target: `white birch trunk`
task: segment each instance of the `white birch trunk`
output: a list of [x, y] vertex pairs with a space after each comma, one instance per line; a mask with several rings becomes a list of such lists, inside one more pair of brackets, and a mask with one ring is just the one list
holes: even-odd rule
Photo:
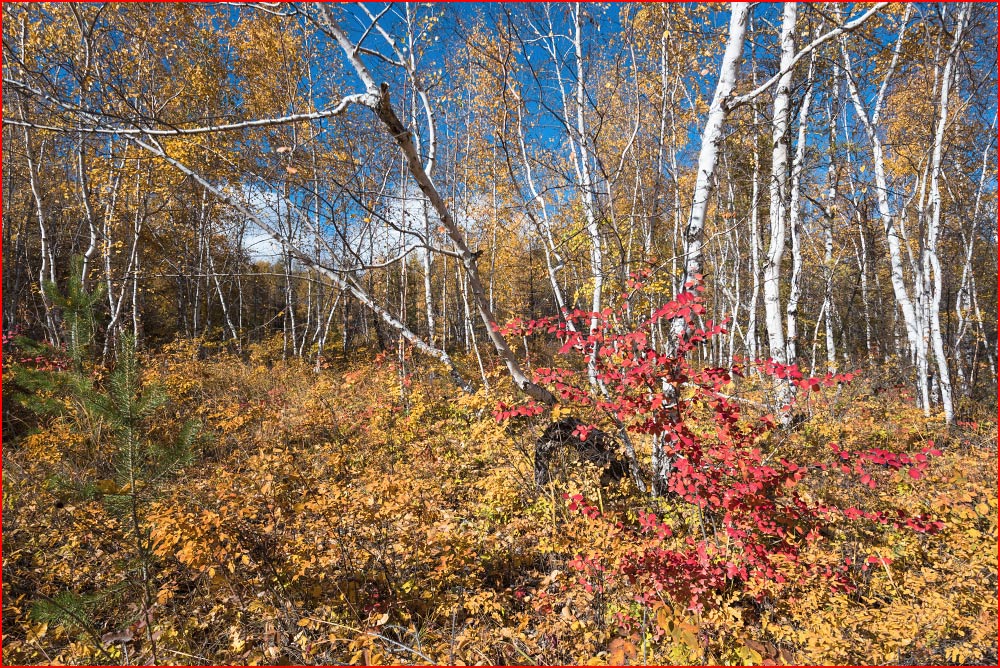
[[[48, 338], [55, 346], [60, 344], [60, 335], [53, 307], [43, 287], [46, 282], [56, 283], [55, 268], [48, 237], [48, 230], [46, 210], [40, 187], [37, 166], [34, 159], [31, 144], [31, 138], [28, 128], [24, 127], [23, 132], [30, 189], [33, 197], [40, 238], [40, 264], [38, 276], [38, 287], [45, 314]], [[21, 115], [23, 119], [23, 109]]]
[[[992, 141], [988, 141], [984, 149], [979, 182], [968, 236], [963, 235], [966, 252], [962, 278], [957, 296], [955, 309], [961, 322], [956, 332], [953, 349], [956, 360], [961, 360], [963, 356], [961, 351], [964, 336], [975, 312], [973, 308], [974, 276], [972, 264], [973, 251], [976, 234], [976, 227], [979, 217], [989, 164], [989, 156], [995, 145]], [[972, 388], [963, 372], [960, 377], [967, 397], [971, 392]], [[994, 134], [997, 122], [996, 114], [990, 128], [990, 136]], [[982, 330], [982, 321], [976, 318], [977, 329]], [[961, 371], [963, 364], [959, 363], [957, 368]], [[975, 375], [975, 369], [971, 369], [971, 375]], [[979, 344], [977, 340], [977, 349]]]
[[[691, 214], [684, 235], [684, 284], [699, 280], [703, 272], [703, 242], [705, 218], [722, 135], [722, 128], [728, 112], [726, 101], [733, 93], [739, 70], [739, 63], [744, 47], [746, 30], [751, 3], [735, 2], [731, 4], [731, 13], [728, 39], [721, 66], [718, 81], [702, 135]], [[676, 333], [684, 324], [680, 320], [673, 325]]]
[[[591, 310], [594, 314], [590, 322], [590, 330], [592, 334], [598, 327], [603, 285], [603, 252], [596, 210], [593, 181], [590, 168], [590, 157], [587, 146], [587, 128], [585, 111], [586, 95], [584, 73], [584, 59], [582, 45], [582, 23], [583, 19], [581, 5], [577, 4], [573, 7], [574, 31], [572, 40], [574, 51], [577, 82], [575, 93], [575, 138], [571, 130], [569, 137], [581, 192], [583, 209], [590, 246], [591, 279], [593, 284], [591, 298]], [[597, 387], [596, 365], [597, 345], [588, 359], [588, 375], [592, 385]]]
[[[547, 271], [557, 307], [561, 315], [565, 316], [568, 311], [563, 294], [557, 279], [557, 273], [564, 265], [563, 261], [556, 250], [546, 200], [539, 192], [536, 185], [525, 142], [523, 126], [523, 103], [518, 99], [516, 103], [517, 115], [517, 133], [521, 157], [525, 172], [525, 177], [533, 202], [537, 204], [538, 212], [538, 218], [529, 214], [534, 221], [540, 220], [541, 224], [536, 226], [542, 239]], [[566, 324], [571, 330], [575, 331], [575, 324], [567, 319]]]
[[808, 120], [813, 93], [815, 57], [815, 51], [810, 63], [806, 84], [806, 91], [799, 113], [796, 150], [792, 165], [789, 207], [789, 225], [791, 233], [792, 269], [788, 302], [786, 308], [786, 350], [789, 363], [794, 363], [797, 358], [797, 322], [798, 306], [801, 290], [800, 285], [802, 266], [800, 206], [801, 179], [805, 154]]
[[[749, 315], [748, 319], [746, 343], [748, 356], [753, 360], [759, 357], [759, 349], [757, 337], [757, 314], [761, 288], [760, 282], [761, 276], [760, 256], [761, 246], [759, 212], [761, 163], [760, 158], [759, 142], [755, 138], [753, 147], [750, 222], [750, 266], [752, 277], [752, 290], [748, 311]], [[753, 109], [753, 126], [758, 128], [760, 120], [760, 114], [756, 103]], [[752, 59], [752, 85], [756, 86], [757, 80], [756, 58]]]
[[845, 41], [840, 42], [845, 68], [845, 76], [852, 101], [858, 117], [861, 121], [872, 151], [872, 161], [875, 178], [878, 209], [885, 231], [889, 253], [891, 283], [895, 299], [903, 317], [906, 334], [910, 349], [919, 362], [921, 351], [919, 324], [913, 302], [905, 285], [900, 238], [889, 201], [889, 193], [886, 175], [882, 142], [876, 130], [884, 92], [894, 72], [910, 12], [909, 5], [902, 23], [891, 63], [870, 118], [855, 83], [850, 57]]
[[[774, 96], [772, 130], [772, 165], [769, 189], [770, 211], [770, 244], [764, 267], [764, 294], [765, 320], [768, 336], [770, 357], [779, 364], [789, 364], [781, 319], [780, 296], [780, 273], [786, 238], [788, 190], [788, 177], [789, 107], [792, 72], [789, 64], [794, 56], [794, 35], [796, 16], [796, 3], [785, 3], [780, 37], [781, 49], [781, 70], [786, 72], [779, 78]], [[782, 424], [790, 423], [791, 411], [787, 407], [792, 395], [791, 384], [786, 380], [777, 380], [777, 411]]]
[[[482, 320], [486, 326], [487, 334], [516, 386], [534, 399], [549, 405], [555, 404], [555, 398], [548, 390], [532, 382], [522, 369], [514, 354], [500, 332], [478, 269], [476, 255], [469, 249], [463, 233], [431, 178], [427, 174], [412, 140], [412, 134], [399, 119], [391, 103], [387, 83], [379, 86], [359, 57], [357, 49], [339, 25], [328, 6], [323, 6], [325, 23], [324, 27], [339, 44], [353, 69], [365, 86], [366, 92], [357, 100], [376, 115], [400, 148], [406, 160], [409, 172], [438, 215], [462, 263]], [[424, 348], [431, 348], [421, 341]]]
[[[684, 278], [680, 290], [686, 290], [686, 285], [701, 281], [703, 270], [703, 252], [705, 219], [722, 136], [722, 128], [728, 112], [726, 101], [732, 94], [736, 84], [750, 12], [750, 4], [743, 2], [732, 2], [727, 44], [720, 67], [719, 77], [702, 135], [691, 211], [684, 235]], [[654, 442], [652, 464], [652, 494], [657, 495], [666, 493], [668, 479], [672, 466], [672, 459]], [[684, 319], [676, 318], [671, 324], [671, 338], [667, 347], [669, 351], [684, 332]], [[675, 396], [675, 388], [664, 385], [666, 394]]]
[[81, 135], [77, 148], [77, 166], [81, 196], [88, 225], [89, 235], [89, 243], [83, 254], [81, 273], [81, 285], [87, 285], [90, 266], [93, 256], [96, 251], [98, 237], [95, 217], [89, 194], [89, 189], [83, 155], [84, 147]]
[[[831, 88], [831, 97], [828, 107], [829, 131], [828, 137], [829, 145], [829, 164], [827, 174], [827, 205], [825, 211], [823, 228], [824, 246], [825, 289], [824, 302], [828, 305], [832, 305], [833, 295], [833, 281], [835, 270], [833, 251], [833, 232], [837, 193], [837, 176], [836, 157], [837, 135], [837, 120], [840, 104], [840, 72], [838, 62], [833, 60], [833, 80]], [[836, 348], [833, 329], [833, 309], [828, 307], [824, 315], [825, 327], [826, 351], [828, 372], [835, 373], [837, 368], [836, 359]], [[861, 273], [862, 297], [866, 315], [865, 321], [866, 329], [866, 350], [870, 360], [871, 350], [871, 330], [868, 315], [868, 301], [866, 267], [866, 255], [859, 259], [859, 269]], [[862, 234], [862, 247], [865, 241]]]
[[949, 97], [955, 62], [969, 11], [969, 5], [965, 4], [960, 11], [952, 45], [942, 75], [938, 120], [935, 136], [931, 167], [930, 190], [931, 220], [927, 230], [927, 241], [924, 254], [925, 264], [933, 273], [933, 288], [929, 306], [930, 334], [937, 365], [942, 404], [946, 423], [951, 424], [954, 418], [954, 412], [950, 374], [940, 324], [940, 307], [943, 289], [943, 276], [937, 252], [937, 242], [940, 228], [942, 203], [939, 180], [941, 174], [944, 136], [948, 120]]

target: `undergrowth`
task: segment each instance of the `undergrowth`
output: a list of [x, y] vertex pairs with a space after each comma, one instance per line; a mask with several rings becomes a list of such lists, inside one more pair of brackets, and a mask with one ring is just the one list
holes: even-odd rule
[[[588, 664], [985, 663], [997, 661], [997, 484], [996, 421], [973, 414], [953, 429], [923, 415], [897, 388], [881, 389], [863, 375], [848, 384], [811, 391], [800, 424], [762, 434], [758, 444], [765, 459], [790, 452], [828, 466], [805, 479], [799, 492], [813, 503], [877, 513], [893, 508], [942, 523], [939, 531], [922, 532], [835, 515], [765, 587], [724, 576], [702, 595], [703, 605], [648, 593], [649, 581], [629, 576], [636, 555], [647, 548], [679, 550], [713, 536], [712, 520], [677, 495], [657, 499], [639, 492], [629, 478], [602, 488], [598, 469], [565, 452], [552, 464], [553, 480], [541, 489], [533, 481], [532, 448], [547, 419], [532, 416], [497, 424], [496, 404], [517, 400], [496, 375], [492, 391], [464, 396], [415, 359], [402, 370], [389, 359], [316, 371], [309, 364], [275, 359], [263, 345], [244, 360], [223, 352], [205, 356], [198, 342], [181, 341], [143, 359], [143, 384], [162, 387], [167, 397], [146, 425], [150, 443], [171, 443], [192, 418], [203, 424], [188, 465], [144, 489], [144, 526], [150, 527], [150, 601], [126, 595], [136, 575], [121, 519], [102, 498], [115, 493], [115, 438], [82, 404], [57, 387], [44, 397], [60, 405], [5, 439], [3, 494], [3, 659], [5, 663], [149, 662], [154, 641], [161, 663], [385, 663]], [[930, 440], [941, 450], [914, 479], [904, 467], [879, 469], [876, 488], [838, 470], [843, 451], [918, 452]], [[751, 417], [764, 390], [752, 374], [735, 388]], [[39, 616], [39, 601], [55, 607], [70, 593], [80, 610], [74, 615]], [[638, 438], [639, 460], [649, 462], [651, 442]], [[95, 384], [105, 382], [108, 370], [92, 368]]]

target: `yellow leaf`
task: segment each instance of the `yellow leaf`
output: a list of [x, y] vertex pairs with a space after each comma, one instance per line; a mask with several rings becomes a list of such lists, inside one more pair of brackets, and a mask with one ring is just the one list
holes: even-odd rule
[[660, 607], [657, 612], [656, 617], [656, 622], [659, 627], [665, 631], [668, 632], [672, 631], [672, 624], [666, 607]]
[[48, 626], [49, 625], [44, 622], [39, 624], [28, 632], [27, 637], [27, 642], [36, 642], [46, 635]]

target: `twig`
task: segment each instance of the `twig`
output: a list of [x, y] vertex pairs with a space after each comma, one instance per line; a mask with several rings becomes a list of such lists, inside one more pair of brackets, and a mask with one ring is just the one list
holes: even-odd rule
[[437, 663], [432, 659], [425, 654], [415, 649], [397, 641], [372, 631], [355, 629], [355, 628], [337, 623], [312, 617], [307, 617], [309, 620], [345, 629], [356, 633], [360, 633], [380, 639], [412, 653], [431, 664]]
[[190, 658], [194, 658], [205, 662], [206, 663], [212, 663], [209, 659], [199, 656], [169, 649], [164, 650], [173, 654]]

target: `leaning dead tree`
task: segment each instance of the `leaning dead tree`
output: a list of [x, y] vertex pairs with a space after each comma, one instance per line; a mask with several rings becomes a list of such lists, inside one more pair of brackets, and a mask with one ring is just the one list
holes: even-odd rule
[[[349, 64], [365, 88], [365, 92], [345, 97], [344, 104], [362, 105], [373, 113], [401, 150], [411, 176], [438, 216], [463, 267], [480, 316], [486, 327], [488, 337], [516, 386], [531, 397], [547, 405], [555, 405], [555, 399], [549, 391], [529, 379], [505, 339], [501, 334], [480, 274], [477, 255], [470, 250], [463, 232], [427, 170], [413, 140], [413, 133], [401, 120], [392, 102], [388, 82], [377, 83], [363, 59], [361, 44], [350, 39], [341, 26], [332, 8], [322, 4], [316, 17], [316, 24], [340, 46]], [[372, 17], [372, 26], [376, 24], [379, 17]]]

